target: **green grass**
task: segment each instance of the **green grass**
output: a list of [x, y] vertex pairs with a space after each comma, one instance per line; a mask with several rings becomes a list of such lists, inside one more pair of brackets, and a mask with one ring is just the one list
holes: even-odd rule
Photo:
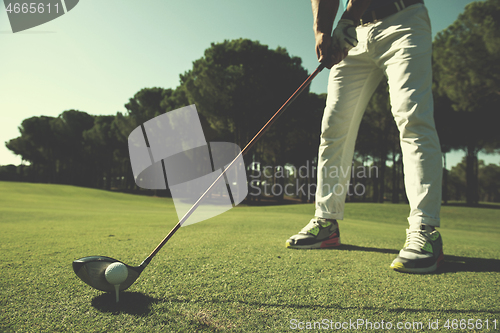
[[[257, 207], [240, 206], [212, 219], [180, 229], [132, 286], [121, 294], [121, 302], [116, 306], [113, 295], [94, 290], [76, 277], [70, 264], [74, 259], [91, 255], [111, 256], [132, 265], [138, 265], [178, 221], [170, 199], [138, 196], [67, 186], [0, 182], [0, 242], [2, 258], [0, 262], [0, 332], [230, 332], [292, 331], [291, 320], [296, 319], [305, 323], [326, 319], [338, 322], [360, 319], [393, 324], [393, 332], [397, 323], [422, 322], [427, 328], [429, 321], [439, 320], [439, 332], [461, 331], [443, 328], [447, 319], [488, 320], [490, 329], [462, 330], [469, 332], [492, 331], [493, 320], [497, 320], [497, 331], [500, 326], [500, 209], [447, 206], [442, 208], [442, 228], [446, 265], [439, 273], [424, 275], [400, 274], [388, 268], [404, 241], [408, 207], [404, 205], [355, 203], [346, 205], [346, 220], [340, 223], [343, 248], [332, 250], [291, 250], [284, 247], [285, 240], [303, 227], [314, 211], [311, 204]], [[355, 331], [346, 327], [342, 332]]]

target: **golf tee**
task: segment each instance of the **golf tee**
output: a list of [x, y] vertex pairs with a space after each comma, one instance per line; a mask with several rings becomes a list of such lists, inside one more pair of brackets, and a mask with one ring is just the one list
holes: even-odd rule
[[115, 287], [116, 303], [120, 302], [119, 301], [119, 288], [120, 284], [117, 284], [113, 286]]

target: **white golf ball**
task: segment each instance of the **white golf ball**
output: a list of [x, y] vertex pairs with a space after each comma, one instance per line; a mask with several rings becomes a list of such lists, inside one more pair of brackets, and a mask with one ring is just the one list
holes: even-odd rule
[[126, 266], [122, 263], [118, 262], [114, 262], [107, 267], [105, 273], [105, 277], [109, 284], [116, 285], [123, 283], [127, 278], [128, 276], [128, 270]]

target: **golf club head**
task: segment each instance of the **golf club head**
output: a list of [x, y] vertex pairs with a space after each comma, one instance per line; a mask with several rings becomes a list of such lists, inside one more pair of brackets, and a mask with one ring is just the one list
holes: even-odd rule
[[133, 284], [142, 272], [143, 267], [133, 267], [125, 264], [118, 260], [109, 257], [101, 256], [89, 256], [73, 261], [73, 268], [76, 275], [84, 282], [92, 287], [102, 291], [110, 292], [114, 292], [115, 290], [114, 286], [106, 281], [105, 274], [106, 268], [111, 264], [115, 262], [120, 262], [128, 268], [128, 277], [124, 282], [120, 284], [119, 289], [121, 291], [125, 290]]

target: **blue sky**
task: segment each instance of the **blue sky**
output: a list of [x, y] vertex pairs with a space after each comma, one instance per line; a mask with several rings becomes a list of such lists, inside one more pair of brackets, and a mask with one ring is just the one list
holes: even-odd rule
[[[312, 28], [312, 16], [309, 0], [188, 0], [182, 1], [160, 0], [135, 1], [125, 0], [81, 0], [73, 10], [55, 20], [23, 32], [12, 34], [4, 6], [0, 6], [0, 62], [2, 66], [0, 77], [0, 165], [19, 164], [22, 160], [5, 148], [4, 142], [19, 136], [18, 127], [25, 118], [42, 115], [55, 116], [68, 109], [75, 109], [94, 114], [114, 114], [118, 111], [125, 112], [124, 104], [140, 89], [148, 87], [176, 88], [179, 83], [179, 74], [189, 71], [193, 61], [200, 58], [211, 43], [238, 38], [257, 40], [273, 49], [279, 46], [285, 47], [291, 55], [302, 58], [304, 67], [311, 73], [317, 66]], [[426, 0], [434, 35], [452, 24], [471, 0]], [[326, 92], [328, 71], [324, 70], [312, 83], [311, 90], [317, 93]], [[448, 167], [462, 160], [463, 152], [447, 154]], [[500, 155], [479, 156], [488, 163], [500, 163]]]

